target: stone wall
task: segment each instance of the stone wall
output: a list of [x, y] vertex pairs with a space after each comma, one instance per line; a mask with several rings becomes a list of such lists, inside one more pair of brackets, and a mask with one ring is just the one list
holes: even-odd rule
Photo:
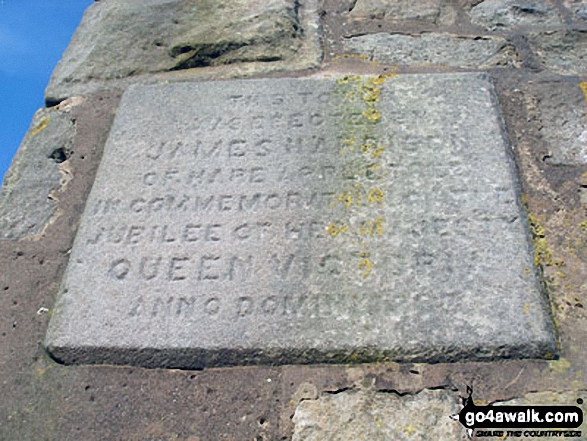
[[[486, 402], [574, 403], [585, 396], [587, 373], [586, 340], [587, 259], [587, 0], [269, 0], [215, 2], [207, 0], [96, 0], [88, 11], [51, 79], [45, 97], [47, 107], [37, 112], [1, 188], [0, 200], [0, 378], [4, 399], [0, 401], [0, 438], [24, 440], [218, 440], [279, 440], [380, 439], [466, 439], [464, 431], [443, 416], [457, 411], [468, 386], [473, 386], [475, 399]], [[44, 350], [43, 341], [79, 223], [122, 93], [130, 85], [242, 78], [315, 77], [331, 74], [443, 74], [457, 72], [485, 72], [495, 84], [499, 108], [513, 150], [534, 245], [534, 255], [548, 294], [557, 331], [559, 353], [546, 360], [505, 360], [432, 364], [384, 362], [378, 364], [240, 367], [194, 371], [102, 366], [64, 366], [53, 361]], [[528, 307], [522, 314], [537, 313]]]

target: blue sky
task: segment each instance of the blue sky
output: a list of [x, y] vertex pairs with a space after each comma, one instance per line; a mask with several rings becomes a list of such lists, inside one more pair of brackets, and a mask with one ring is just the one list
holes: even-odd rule
[[44, 91], [51, 73], [66, 47], [82, 16], [83, 12], [95, 0], [0, 0], [0, 182], [4, 176], [16, 151], [30, 124], [34, 112], [44, 106]]

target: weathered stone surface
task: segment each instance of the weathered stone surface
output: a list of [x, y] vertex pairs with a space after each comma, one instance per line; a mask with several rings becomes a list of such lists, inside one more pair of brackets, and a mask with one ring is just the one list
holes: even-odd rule
[[0, 193], [0, 238], [9, 239], [31, 238], [41, 233], [55, 212], [57, 205], [54, 191], [62, 187], [67, 180], [68, 172], [66, 160], [71, 153], [70, 149], [75, 133], [75, 127], [67, 113], [54, 110], [41, 109], [37, 112], [4, 180]]
[[299, 404], [294, 417], [295, 430], [292, 441], [339, 441], [348, 440], [423, 441], [427, 440], [464, 441], [468, 439], [466, 432], [458, 422], [451, 420], [449, 416], [457, 413], [463, 408], [458, 393], [441, 390], [425, 390], [417, 394], [401, 396], [391, 393], [369, 393], [353, 391], [323, 396], [317, 400], [306, 400]]
[[501, 28], [514, 28], [520, 26], [540, 25], [541, 26], [562, 24], [562, 20], [555, 5], [549, 0], [486, 0], [481, 3], [473, 7], [470, 12], [471, 21], [475, 24], [485, 27], [486, 29], [493, 30]]
[[[63, 57], [54, 72], [46, 92], [46, 100], [51, 103], [73, 95], [91, 92], [106, 87], [124, 87], [132, 82], [149, 81], [144, 75], [203, 67], [246, 63], [231, 75], [237, 75], [256, 70], [313, 67], [321, 58], [317, 32], [316, 0], [242, 0], [223, 2], [204, 0], [135, 0], [127, 1], [103, 0], [90, 6]], [[200, 75], [194, 71], [192, 75]]]
[[453, 22], [455, 17], [455, 10], [443, 4], [442, 0], [424, 0], [416, 2], [408, 0], [357, 0], [351, 11], [351, 15], [357, 17], [363, 17], [393, 20], [410, 20], [438, 24], [449, 24]]
[[483, 69], [517, 64], [517, 57], [514, 49], [505, 39], [494, 37], [473, 38], [446, 34], [423, 34], [418, 36], [378, 33], [379, 34], [357, 36], [346, 39], [344, 43], [347, 49], [356, 52], [367, 55], [374, 61], [402, 66], [441, 66], [476, 69]]
[[547, 88], [541, 87], [538, 93], [538, 108], [541, 127], [541, 133], [547, 144], [549, 156], [544, 160], [548, 163], [558, 165], [578, 165], [587, 163], [587, 96], [584, 96], [580, 88], [575, 84], [561, 83], [563, 84], [553, 84]]
[[583, 31], [559, 31], [555, 32], [547, 32], [531, 34], [528, 39], [532, 48], [545, 68], [556, 73], [568, 75], [584, 75], [587, 71], [587, 32]]
[[577, 19], [583, 20], [587, 20], [587, 0], [564, 0], [564, 3], [567, 8], [572, 11]]
[[518, 189], [491, 82], [482, 74], [408, 75], [393, 78], [289, 79], [198, 83], [131, 87], [123, 97], [78, 234], [47, 337], [47, 347], [56, 359], [69, 363], [129, 363], [150, 366], [185, 367], [259, 363], [344, 362], [393, 358], [423, 360], [484, 359], [503, 356], [536, 358], [555, 351], [551, 325], [532, 265], [525, 223], [517, 201]]

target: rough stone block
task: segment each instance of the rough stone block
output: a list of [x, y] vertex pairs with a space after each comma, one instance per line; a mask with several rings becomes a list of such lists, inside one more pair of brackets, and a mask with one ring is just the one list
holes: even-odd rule
[[536, 54], [541, 64], [547, 69], [553, 72], [565, 75], [584, 75], [587, 71], [587, 31], [556, 31], [556, 32], [531, 33], [528, 38], [531, 47]]
[[558, 165], [579, 165], [587, 163], [587, 95], [583, 94], [579, 86], [575, 83], [562, 83], [560, 84], [551, 84], [547, 87], [540, 88], [537, 92], [539, 114], [541, 127], [541, 133], [547, 145], [549, 156], [544, 160], [548, 163]]
[[[53, 103], [73, 95], [87, 93], [110, 87], [122, 88], [134, 82], [147, 82], [153, 74], [188, 70], [194, 68], [232, 64], [243, 65], [232, 72], [190, 73], [192, 77], [200, 75], [211, 77], [243, 75], [247, 72], [314, 67], [322, 57], [317, 34], [318, 23], [316, 0], [232, 0], [227, 2], [203, 0], [102, 0], [89, 7], [67, 50], [54, 72], [46, 92], [46, 102]], [[166, 80], [174, 80], [174, 75], [167, 75]]]
[[68, 179], [68, 170], [66, 161], [71, 152], [71, 147], [75, 133], [75, 127], [67, 113], [56, 110], [40, 109], [35, 115], [28, 131], [5, 177], [0, 193], [0, 238], [13, 239], [32, 238], [42, 232], [55, 212], [57, 206], [54, 191], [62, 187]]
[[293, 419], [295, 426], [293, 441], [368, 440], [399, 440], [422, 441], [428, 440], [463, 441], [469, 439], [464, 428], [458, 422], [450, 419], [450, 415], [458, 414], [462, 408], [458, 393], [440, 390], [425, 390], [417, 394], [401, 396], [393, 393], [380, 393], [351, 391], [330, 395], [326, 395], [316, 400], [304, 400], [298, 407]]
[[556, 352], [550, 319], [533, 267], [525, 218], [517, 202], [518, 185], [491, 83], [483, 74], [456, 74], [261, 80], [133, 86], [123, 96], [70, 258], [45, 342], [54, 358], [67, 363], [123, 363], [162, 367], [188, 367], [264, 363], [352, 362], [397, 359], [433, 361], [506, 357], [539, 357]]
[[455, 10], [443, 4], [443, 0], [425, 0], [416, 2], [408, 0], [357, 0], [350, 12], [351, 16], [392, 20], [394, 21], [405, 20], [418, 21], [436, 24], [451, 24], [454, 20], [456, 12]]
[[564, 0], [564, 3], [567, 8], [572, 11], [575, 17], [580, 20], [587, 20], [587, 0]]
[[493, 30], [502, 28], [511, 29], [521, 26], [531, 26], [558, 25], [562, 24], [562, 19], [554, 3], [550, 0], [486, 0], [472, 8], [469, 14], [473, 23], [484, 27], [489, 30]]
[[517, 65], [517, 59], [515, 49], [506, 40], [496, 37], [473, 38], [446, 34], [424, 34], [417, 36], [379, 33], [348, 38], [344, 43], [347, 50], [367, 55], [374, 61], [401, 66], [443, 66], [456, 68], [483, 69], [504, 66]]

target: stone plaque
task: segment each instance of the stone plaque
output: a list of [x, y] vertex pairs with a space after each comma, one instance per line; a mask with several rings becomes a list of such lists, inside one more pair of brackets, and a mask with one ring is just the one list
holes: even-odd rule
[[100, 363], [182, 368], [268, 363], [351, 362], [385, 360], [444, 361], [506, 357], [542, 357], [555, 352], [555, 341], [546, 303], [535, 270], [525, 217], [518, 201], [519, 188], [491, 82], [481, 74], [458, 74], [251, 80], [130, 87], [124, 95], [79, 230], [47, 336], [47, 349], [57, 360], [67, 363]]

